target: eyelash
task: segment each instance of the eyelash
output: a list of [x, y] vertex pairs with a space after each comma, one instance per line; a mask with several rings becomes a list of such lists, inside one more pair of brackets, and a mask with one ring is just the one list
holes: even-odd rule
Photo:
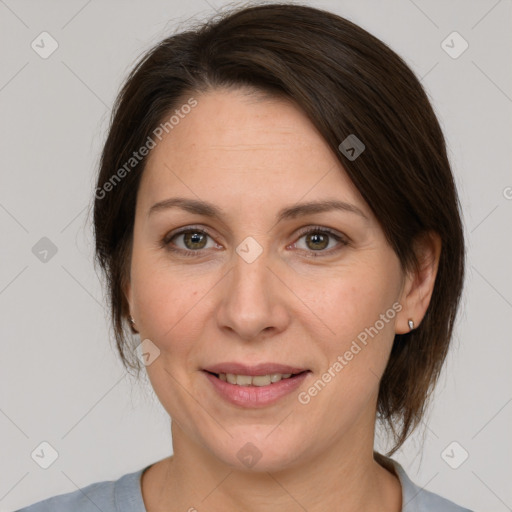
[[[308, 251], [307, 252], [311, 253], [308, 257], [316, 258], [331, 255], [349, 244], [348, 240], [344, 237], [341, 236], [329, 228], [318, 226], [313, 226], [305, 229], [298, 234], [297, 241], [308, 234], [327, 234], [341, 244], [341, 245], [336, 248], [328, 250]], [[161, 246], [169, 251], [183, 255], [187, 257], [200, 257], [204, 251], [200, 249], [195, 251], [186, 249], [176, 248], [171, 245], [171, 240], [180, 235], [185, 234], [190, 232], [195, 233], [200, 233], [212, 238], [209, 232], [202, 228], [192, 226], [188, 226], [175, 233], [169, 234], [165, 236], [161, 243]], [[297, 249], [300, 251], [305, 251], [302, 249]]]

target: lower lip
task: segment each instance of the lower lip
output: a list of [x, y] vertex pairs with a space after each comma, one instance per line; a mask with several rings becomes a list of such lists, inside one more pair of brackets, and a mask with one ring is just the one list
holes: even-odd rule
[[223, 381], [214, 375], [205, 371], [204, 373], [215, 389], [224, 399], [233, 404], [245, 407], [262, 407], [273, 404], [294, 391], [299, 387], [310, 372], [307, 371], [292, 377], [264, 386], [241, 386]]

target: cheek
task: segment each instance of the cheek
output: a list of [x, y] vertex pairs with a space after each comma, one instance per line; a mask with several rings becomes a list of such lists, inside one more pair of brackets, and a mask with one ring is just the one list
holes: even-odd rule
[[326, 325], [334, 332], [332, 336], [345, 342], [356, 338], [359, 334], [372, 326], [380, 319], [380, 315], [385, 315], [384, 325], [378, 323], [378, 329], [387, 335], [393, 329], [396, 312], [392, 307], [399, 296], [399, 274], [393, 261], [389, 264], [377, 267], [363, 264], [350, 266], [340, 272], [334, 272], [317, 287], [315, 292], [310, 291], [308, 300], [319, 314]]
[[212, 285], [206, 276], [199, 277], [197, 270], [175, 270], [161, 258], [141, 251], [139, 254], [134, 253], [132, 260], [132, 291], [141, 339], [150, 339], [160, 351], [159, 356], [145, 369], [156, 395], [169, 415], [174, 416], [179, 411], [186, 411], [190, 409], [189, 397], [185, 389], [189, 390], [193, 388], [191, 380], [196, 369], [192, 364], [194, 360], [192, 356], [196, 347], [196, 342], [200, 337], [200, 329], [203, 324], [199, 318], [206, 304], [205, 296]]
[[322, 286], [322, 292], [318, 294], [318, 306], [322, 305], [322, 319], [329, 328], [329, 335], [322, 338], [316, 338], [321, 345], [321, 350], [326, 356], [326, 366], [322, 371], [334, 374], [332, 390], [336, 389], [336, 396], [330, 398], [343, 407], [351, 404], [355, 407], [365, 401], [377, 391], [380, 378], [386, 367], [395, 334], [395, 319], [402, 305], [398, 304], [400, 276], [398, 263], [392, 257], [382, 258], [382, 263], [378, 265], [363, 264], [351, 266], [339, 273], [334, 273]]
[[179, 350], [179, 344], [187, 345], [187, 338], [191, 338], [198, 325], [194, 318], [200, 310], [202, 301], [212, 285], [207, 275], [201, 276], [199, 272], [191, 266], [187, 269], [174, 269], [165, 258], [143, 251], [138, 254], [134, 251], [132, 262], [132, 289], [134, 308], [137, 314], [139, 328], [141, 335], [152, 340], [162, 350]]

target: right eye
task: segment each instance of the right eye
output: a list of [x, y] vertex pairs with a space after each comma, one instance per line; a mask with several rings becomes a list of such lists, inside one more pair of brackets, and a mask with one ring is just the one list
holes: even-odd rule
[[[208, 248], [207, 245], [208, 238], [211, 238], [210, 234], [205, 230], [201, 228], [187, 227], [176, 232], [166, 235], [161, 244], [168, 250], [187, 256], [199, 256], [203, 249]], [[180, 240], [185, 247], [179, 247], [173, 240]], [[215, 242], [214, 246], [219, 247]]]

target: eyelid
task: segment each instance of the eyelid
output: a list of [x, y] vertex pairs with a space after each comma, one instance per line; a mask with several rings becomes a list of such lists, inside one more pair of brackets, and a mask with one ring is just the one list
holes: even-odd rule
[[306, 258], [317, 258], [328, 257], [338, 253], [340, 251], [346, 246], [350, 245], [350, 239], [345, 235], [331, 228], [325, 226], [311, 225], [300, 230], [296, 236], [296, 241], [290, 245], [296, 245], [301, 238], [311, 233], [324, 233], [338, 242], [338, 245], [328, 250], [321, 250], [317, 251], [302, 249], [297, 249], [307, 255]]
[[303, 228], [298, 232], [296, 236], [301, 237], [308, 233], [315, 232], [323, 232], [340, 239], [349, 244], [349, 240], [347, 236], [331, 228], [325, 226], [315, 225], [310, 225]]
[[176, 236], [177, 236], [190, 231], [195, 231], [203, 233], [213, 238], [212, 234], [209, 230], [209, 228], [197, 225], [189, 225], [179, 228], [168, 233], [164, 236], [163, 241], [165, 243], [170, 243], [170, 240]]
[[176, 237], [184, 234], [188, 232], [195, 232], [202, 233], [211, 238], [214, 243], [218, 245], [213, 236], [207, 228], [197, 226], [189, 225], [167, 233], [159, 243], [160, 248], [186, 258], [201, 257], [205, 255], [206, 251], [205, 249], [197, 250], [184, 249], [180, 247], [174, 247], [170, 240]]

